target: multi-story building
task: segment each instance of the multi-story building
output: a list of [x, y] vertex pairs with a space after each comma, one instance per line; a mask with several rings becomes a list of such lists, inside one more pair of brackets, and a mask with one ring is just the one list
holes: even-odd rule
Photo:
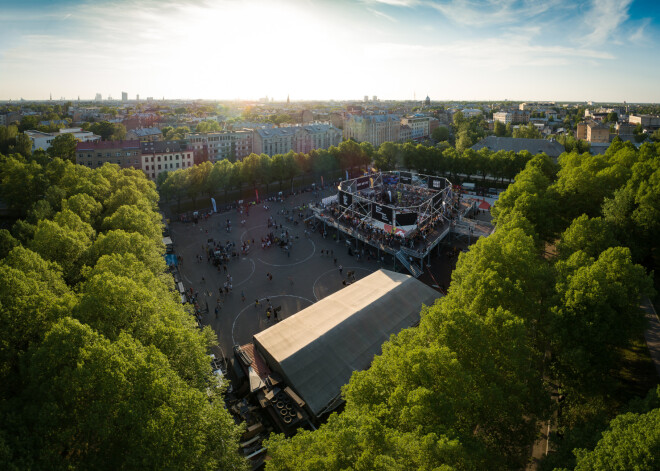
[[588, 121], [586, 122], [578, 122], [577, 127], [576, 137], [581, 140], [585, 140], [592, 143], [609, 143], [609, 126], [604, 125], [595, 121]]
[[266, 154], [270, 156], [277, 154], [284, 154], [295, 148], [296, 135], [299, 130], [299, 127], [284, 127], [282, 128], [258, 128], [253, 131], [253, 152], [257, 154]]
[[101, 137], [89, 131], [83, 131], [82, 128], [68, 128], [64, 129], [60, 129], [59, 132], [49, 133], [33, 130], [25, 131], [25, 134], [29, 137], [32, 142], [32, 152], [40, 148], [47, 151], [56, 137], [66, 134], [72, 134], [78, 141], [87, 142], [93, 142], [100, 141]]
[[493, 120], [498, 121], [505, 124], [525, 124], [529, 122], [530, 118], [530, 112], [525, 110], [514, 110], [512, 111], [500, 111], [493, 114]]
[[592, 121], [587, 124], [587, 134], [586, 141], [594, 143], [609, 143], [609, 126], [608, 126]]
[[148, 178], [154, 181], [158, 178], [158, 175], [164, 172], [172, 172], [181, 169], [192, 167], [194, 164], [194, 154], [192, 150], [185, 141], [155, 141], [151, 142], [141, 142], [141, 154], [142, 168]]
[[576, 138], [580, 140], [587, 140], [587, 122], [578, 122], [576, 128]]
[[411, 117], [405, 117], [401, 119], [401, 124], [409, 126], [411, 130], [411, 139], [420, 139], [428, 137], [430, 134], [430, 117], [416, 115]]
[[333, 146], [338, 146], [342, 139], [342, 131], [329, 124], [312, 124], [300, 127], [294, 138], [294, 144], [293, 151], [301, 153], [307, 153], [314, 149], [327, 149]]
[[660, 128], [660, 116], [644, 115], [629, 115], [629, 123], [635, 125], [641, 124], [644, 129], [653, 130]]
[[465, 108], [461, 110], [461, 111], [464, 117], [467, 119], [480, 116], [483, 114], [482, 110], [478, 109], [470, 108]]
[[[206, 153], [208, 160], [213, 161], [219, 161], [225, 159], [232, 160], [241, 160], [252, 153], [252, 132], [248, 130], [238, 130], [234, 131], [227, 131], [203, 133], [192, 133], [185, 135], [197, 157], [203, 152]], [[196, 163], [200, 163], [198, 157], [195, 158]]]
[[394, 142], [399, 141], [399, 135], [401, 124], [399, 116], [387, 114], [381, 115], [350, 115], [344, 122], [343, 135], [345, 139], [353, 139], [359, 142], [370, 142], [373, 146], [378, 146], [384, 142]]
[[408, 125], [402, 124], [399, 131], [399, 141], [402, 142], [406, 142], [413, 139], [412, 134], [412, 130], [410, 126]]
[[494, 121], [498, 121], [504, 124], [510, 124], [512, 123], [513, 115], [512, 113], [504, 111], [500, 111], [493, 114], [493, 119]]
[[93, 169], [100, 167], [106, 163], [118, 164], [121, 168], [131, 168], [142, 169], [141, 162], [141, 153], [140, 142], [137, 140], [126, 140], [122, 141], [100, 141], [78, 142], [76, 149], [76, 163]]

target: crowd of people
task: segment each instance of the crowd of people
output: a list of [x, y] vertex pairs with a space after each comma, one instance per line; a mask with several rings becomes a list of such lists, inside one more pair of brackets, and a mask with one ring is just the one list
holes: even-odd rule
[[[417, 252], [421, 255], [425, 253], [428, 246], [434, 242], [434, 234], [439, 235], [448, 224], [457, 217], [457, 207], [461, 196], [456, 194], [453, 204], [442, 211], [434, 214], [422, 214], [423, 223], [411, 231], [405, 234], [398, 232], [388, 232], [381, 226], [373, 223], [371, 218], [346, 211], [337, 201], [327, 204], [319, 203], [323, 216], [355, 231], [369, 244], [398, 251], [403, 246]], [[389, 191], [393, 195], [394, 206], [405, 207], [419, 205], [433, 196], [435, 192], [425, 188], [399, 185], [385, 185], [382, 191], [373, 193], [373, 199], [377, 202], [383, 202], [383, 195]]]

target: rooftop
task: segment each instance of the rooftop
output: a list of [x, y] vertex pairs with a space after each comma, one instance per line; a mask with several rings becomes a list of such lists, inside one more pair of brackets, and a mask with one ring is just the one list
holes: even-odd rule
[[137, 140], [124, 140], [122, 141], [108, 141], [86, 142], [79, 142], [76, 147], [76, 151], [90, 151], [106, 149], [140, 149], [140, 142]]
[[549, 156], [555, 158], [562, 154], [565, 150], [564, 146], [555, 140], [520, 138], [488, 136], [470, 148], [474, 150], [479, 150], [483, 148], [487, 148], [494, 152], [501, 151], [512, 151], [517, 153], [525, 150], [533, 154], [544, 153]]

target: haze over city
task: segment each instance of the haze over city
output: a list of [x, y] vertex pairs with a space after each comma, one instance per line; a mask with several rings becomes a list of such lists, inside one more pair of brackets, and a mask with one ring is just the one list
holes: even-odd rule
[[265, 95], [284, 101], [289, 94], [292, 100], [358, 99], [367, 94], [386, 100], [421, 99], [428, 94], [434, 100], [540, 100], [660, 102], [658, 36], [660, 6], [656, 1], [624, 0], [573, 1], [461, 0], [446, 1], [400, 0], [326, 1], [321, 0], [239, 1], [170, 0], [137, 2], [124, 0], [110, 2], [29, 0], [18, 2], [3, 1], [0, 10], [0, 100], [16, 99], [92, 99], [97, 92], [116, 98], [121, 94], [174, 98], [255, 99]]

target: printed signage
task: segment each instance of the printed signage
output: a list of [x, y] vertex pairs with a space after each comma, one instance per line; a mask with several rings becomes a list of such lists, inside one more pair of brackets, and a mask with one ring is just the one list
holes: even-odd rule
[[345, 191], [339, 191], [338, 194], [339, 202], [340, 206], [347, 207], [349, 207], [352, 203], [352, 194], [344, 192]]
[[446, 180], [443, 178], [433, 177], [429, 177], [428, 184], [428, 188], [437, 190], [441, 190], [445, 188]]
[[370, 187], [370, 178], [368, 177], [363, 177], [356, 179], [356, 187], [358, 191], [365, 189]]
[[416, 224], [417, 220], [417, 213], [413, 212], [408, 213], [396, 213], [396, 226], [411, 226]]
[[393, 212], [392, 208], [387, 206], [373, 203], [372, 206], [372, 218], [384, 223], [389, 224], [393, 223], [392, 218], [393, 220]]
[[400, 182], [403, 184], [412, 184], [412, 173], [408, 172], [400, 172]]

